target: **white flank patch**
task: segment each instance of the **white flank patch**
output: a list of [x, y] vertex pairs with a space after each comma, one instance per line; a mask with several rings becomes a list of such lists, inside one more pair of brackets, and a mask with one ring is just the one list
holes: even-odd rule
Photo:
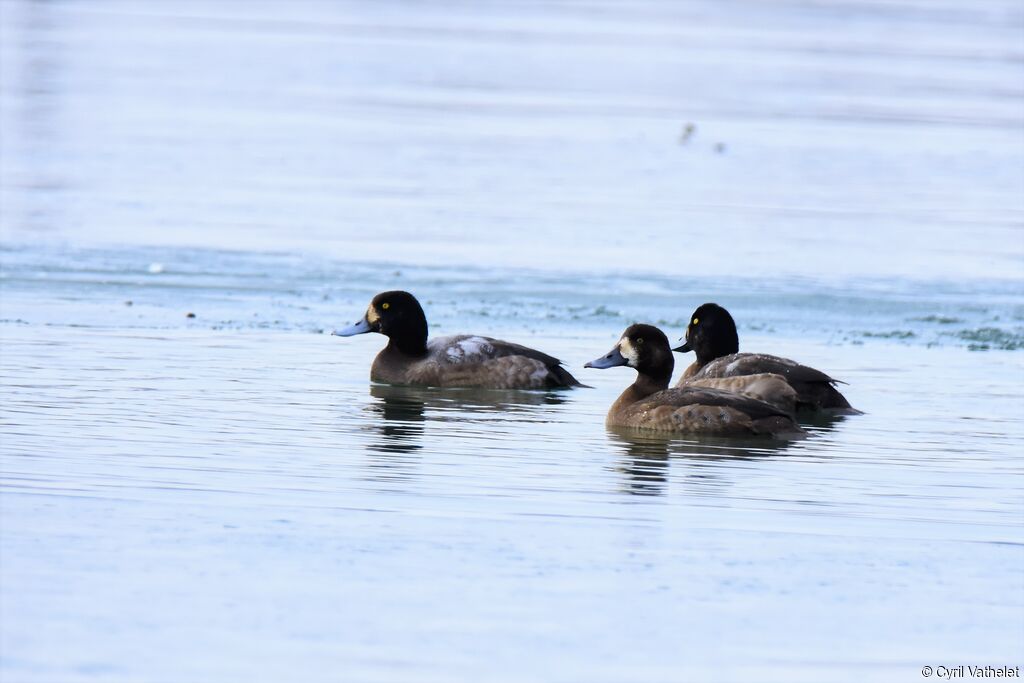
[[458, 346], [465, 357], [478, 356], [489, 356], [493, 351], [493, 346], [485, 339], [481, 337], [476, 336], [460, 340]]

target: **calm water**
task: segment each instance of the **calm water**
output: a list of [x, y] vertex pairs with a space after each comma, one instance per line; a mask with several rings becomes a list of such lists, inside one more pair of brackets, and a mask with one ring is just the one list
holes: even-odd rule
[[[742, 681], [920, 681], [923, 665], [1024, 665], [1024, 43], [1024, 13], [1016, 2], [704, 2], [677, 3], [400, 3], [0, 2], [0, 681]], [[604, 413], [633, 373], [583, 370], [633, 320], [655, 322], [676, 338], [693, 307], [711, 299], [737, 316], [744, 348], [795, 357], [849, 382], [843, 392], [865, 415], [809, 423], [805, 440], [747, 442], [646, 438], [603, 428]], [[360, 316], [373, 293], [398, 286], [421, 296], [435, 333], [478, 332], [530, 344], [561, 357], [590, 389], [557, 394], [371, 387], [367, 371], [382, 337], [333, 338], [323, 332]]]

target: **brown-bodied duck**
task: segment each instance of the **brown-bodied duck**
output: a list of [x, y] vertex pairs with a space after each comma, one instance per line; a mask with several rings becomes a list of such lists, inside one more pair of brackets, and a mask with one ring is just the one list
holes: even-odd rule
[[[627, 328], [610, 352], [584, 366], [601, 369], [622, 366], [634, 368], [637, 372], [636, 381], [621, 394], [607, 413], [606, 424], [612, 427], [629, 427], [673, 433], [718, 436], [734, 436], [799, 434], [803, 431], [796, 423], [790, 413], [774, 405], [743, 394], [697, 385], [669, 388], [674, 362], [668, 338], [656, 327], [644, 324], [634, 324]], [[774, 382], [782, 382], [781, 378], [774, 378]]]
[[818, 370], [785, 358], [764, 354], [739, 352], [738, 334], [734, 320], [726, 309], [714, 303], [705, 303], [696, 309], [691, 316], [682, 344], [672, 350], [679, 352], [695, 351], [696, 359], [684, 372], [677, 385], [681, 387], [712, 379], [730, 379], [741, 385], [751, 376], [767, 373], [783, 377], [796, 392], [796, 408], [842, 413], [858, 413], [835, 387], [837, 380]]
[[388, 336], [388, 344], [376, 357], [371, 367], [371, 381], [402, 385], [502, 389], [550, 389], [582, 386], [554, 357], [521, 345], [478, 335], [458, 335], [428, 339], [428, 325], [422, 306], [413, 295], [404, 291], [389, 291], [375, 295], [362, 320], [344, 329], [332, 332], [338, 336], [350, 336], [372, 332]]

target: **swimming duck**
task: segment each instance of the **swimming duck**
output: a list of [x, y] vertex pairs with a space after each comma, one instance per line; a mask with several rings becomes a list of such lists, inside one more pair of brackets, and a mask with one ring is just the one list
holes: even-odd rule
[[428, 341], [428, 326], [422, 307], [413, 295], [404, 291], [389, 291], [375, 295], [362, 320], [344, 329], [332, 332], [338, 336], [351, 336], [375, 331], [388, 337], [388, 344], [376, 357], [371, 367], [371, 380], [383, 383], [407, 385], [503, 389], [546, 389], [582, 386], [554, 357], [524, 346], [483, 336], [461, 335], [435, 338]]
[[733, 436], [757, 434], [798, 434], [803, 432], [787, 411], [752, 397], [719, 389], [692, 385], [669, 389], [669, 384], [674, 365], [674, 360], [668, 339], [662, 331], [650, 325], [634, 324], [627, 328], [611, 351], [602, 357], [588, 363], [584, 367], [601, 369], [619, 366], [633, 367], [637, 372], [637, 380], [618, 397], [607, 414], [606, 425], [613, 427], [630, 427], [667, 432], [720, 436]]
[[672, 350], [679, 352], [695, 351], [697, 359], [684, 372], [676, 387], [686, 386], [696, 381], [718, 378], [733, 378], [743, 383], [745, 377], [766, 373], [782, 376], [795, 391], [797, 408], [838, 412], [858, 413], [834, 386], [838, 381], [820, 371], [788, 359], [765, 354], [739, 353], [738, 335], [733, 318], [725, 308], [713, 303], [705, 303], [692, 313], [682, 344]]

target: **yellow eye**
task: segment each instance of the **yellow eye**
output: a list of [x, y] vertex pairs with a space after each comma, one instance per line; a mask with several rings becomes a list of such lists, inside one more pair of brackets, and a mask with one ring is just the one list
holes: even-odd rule
[[383, 310], [387, 310], [390, 306], [390, 304], [388, 303], [383, 303], [381, 307], [382, 307]]
[[642, 344], [644, 343], [644, 339], [642, 338], [638, 338], [635, 340], [637, 344]]
[[694, 319], [693, 317], [692, 323], [693, 325], [697, 325], [699, 323], [699, 319], [695, 317]]

